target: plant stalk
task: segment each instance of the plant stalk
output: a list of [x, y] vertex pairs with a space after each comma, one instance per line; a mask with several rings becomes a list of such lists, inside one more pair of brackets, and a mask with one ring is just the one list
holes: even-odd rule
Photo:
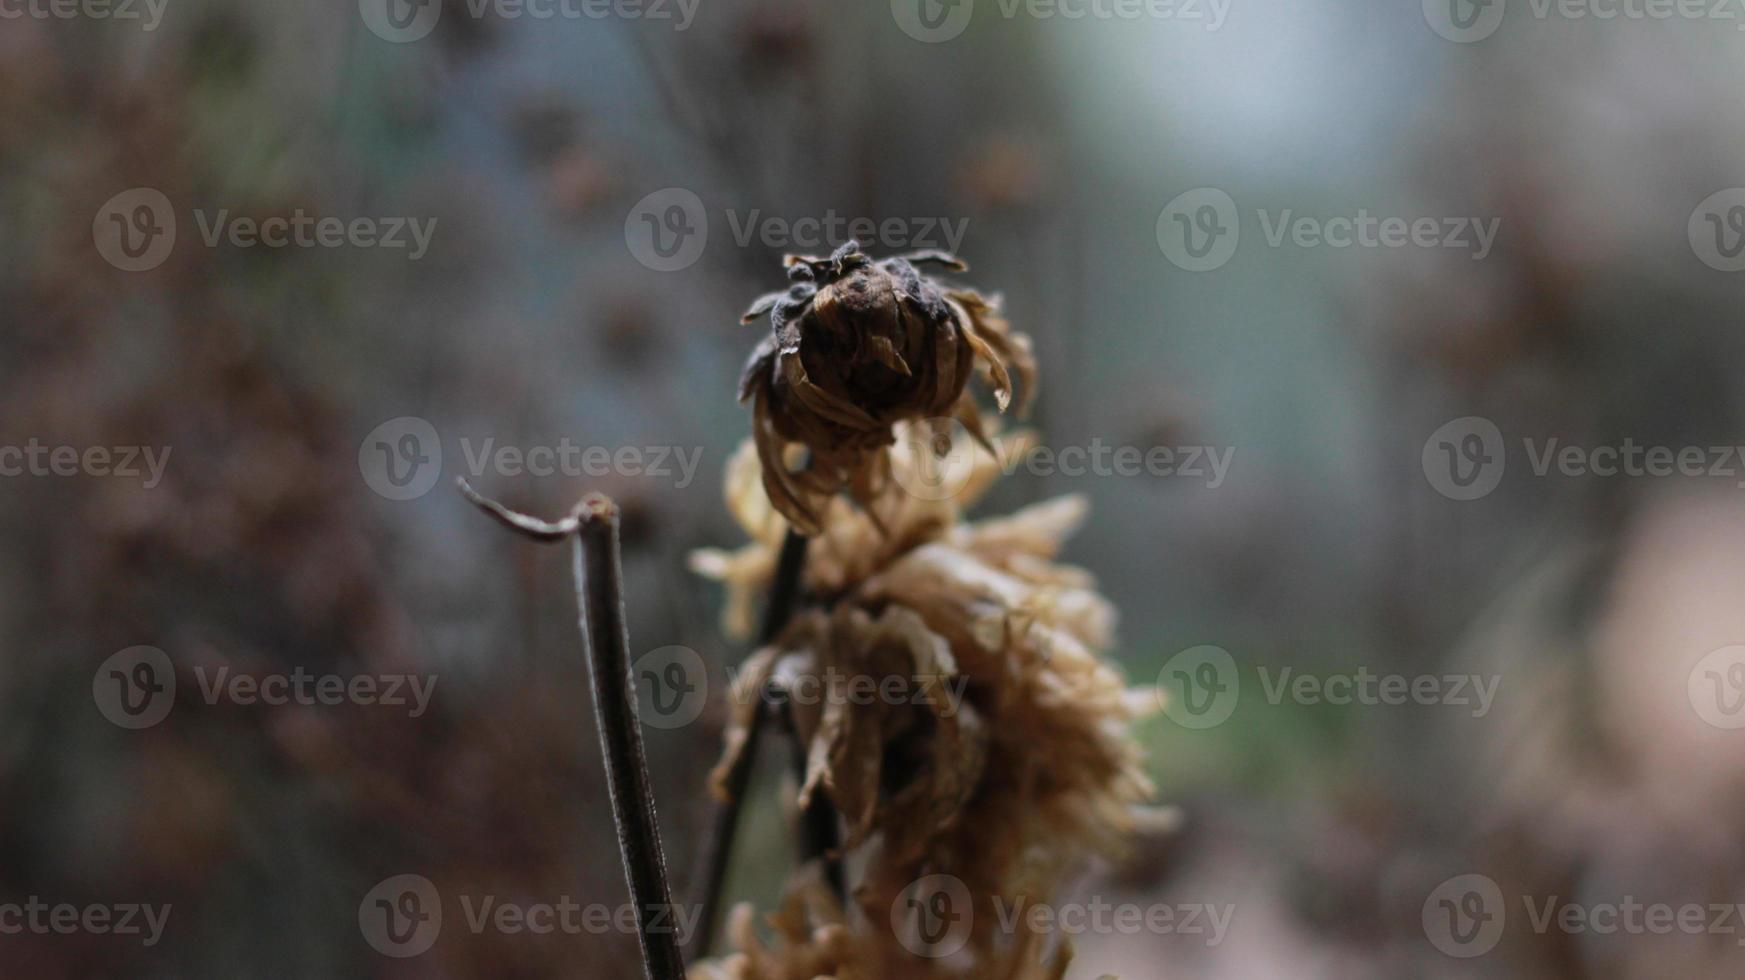
[[553, 524], [519, 514], [478, 495], [462, 480], [461, 491], [476, 505], [513, 530], [546, 544], [568, 538], [572, 544], [572, 565], [599, 740], [604, 761], [623, 868], [634, 905], [647, 980], [684, 980], [684, 967], [675, 932], [677, 913], [671, 899], [656, 810], [650, 787], [630, 658], [622, 588], [618, 507], [600, 493], [587, 495], [564, 521]]
[[[758, 692], [759, 702], [748, 727], [745, 746], [723, 782], [728, 799], [716, 804], [711, 829], [702, 854], [702, 869], [696, 890], [702, 917], [690, 950], [694, 959], [707, 955], [721, 921], [721, 897], [760, 742], [773, 713], [768, 698]], [[790, 620], [800, 595], [808, 538], [790, 529], [784, 541], [758, 637], [760, 648], [774, 641]]]

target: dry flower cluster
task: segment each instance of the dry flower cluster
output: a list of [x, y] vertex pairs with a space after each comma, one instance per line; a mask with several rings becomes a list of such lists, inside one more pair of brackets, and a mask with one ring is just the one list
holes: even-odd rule
[[[1154, 692], [1132, 689], [1101, 653], [1111, 642], [1115, 616], [1087, 572], [1056, 562], [1060, 547], [1086, 514], [1083, 499], [1066, 495], [1001, 518], [968, 524], [962, 512], [993, 484], [999, 469], [978, 423], [974, 470], [956, 498], [936, 500], [904, 492], [902, 475], [924, 465], [931, 441], [908, 437], [944, 399], [969, 417], [962, 375], [942, 388], [913, 372], [865, 416], [896, 419], [881, 430], [837, 423], [840, 414], [818, 410], [855, 395], [873, 368], [849, 358], [850, 371], [814, 355], [814, 336], [833, 338], [815, 350], [854, 351], [890, 361], [885, 338], [911, 314], [847, 314], [820, 289], [796, 331], [784, 312], [753, 366], [791, 357], [802, 367], [753, 383], [759, 401], [756, 439], [734, 455], [727, 477], [728, 506], [753, 540], [737, 552], [699, 551], [692, 567], [728, 587], [728, 632], [745, 636], [756, 598], [770, 588], [790, 520], [813, 533], [801, 582], [808, 602], [773, 643], [754, 653], [742, 677], [750, 691], [808, 676], [827, 686], [894, 678], [928, 696], [897, 703], [867, 703], [839, 690], [811, 705], [792, 705], [792, 726], [808, 753], [800, 804], [825, 793], [845, 825], [842, 849], [859, 871], [849, 910], [808, 869], [797, 876], [782, 907], [767, 920], [775, 937], [764, 941], [749, 907], [736, 910], [731, 927], [736, 953], [693, 967], [692, 976], [717, 980], [856, 980], [889, 977], [1059, 978], [1072, 950], [1048, 935], [998, 933], [994, 901], [1048, 902], [1087, 857], [1116, 854], [1144, 818], [1151, 790], [1128, 725], [1157, 704]], [[964, 883], [973, 903], [968, 943], [950, 956], [927, 958], [904, 947], [892, 915], [912, 882], [946, 874]], [[953, 291], [934, 327], [940, 343], [997, 325], [1000, 352], [1021, 352], [1023, 381], [1032, 384], [1027, 341], [1008, 333], [990, 303]], [[921, 311], [938, 291], [899, 260], [878, 264], [841, 250], [828, 262], [856, 262], [873, 291], [921, 287], [920, 298], [897, 306]], [[822, 478], [769, 473], [771, 437], [807, 436], [811, 459], [832, 461]], [[758, 704], [736, 703], [716, 789], [744, 750]], [[899, 364], [929, 350], [928, 337], [911, 329], [897, 352]], [[1011, 390], [999, 354], [983, 354], [1003, 405]], [[1024, 451], [1028, 438], [1005, 437], [1001, 452]], [[809, 378], [826, 383], [825, 394], [799, 395]], [[793, 489], [795, 479], [808, 498], [797, 515]], [[840, 480], [855, 501], [823, 491]], [[872, 483], [844, 472], [886, 476]]]

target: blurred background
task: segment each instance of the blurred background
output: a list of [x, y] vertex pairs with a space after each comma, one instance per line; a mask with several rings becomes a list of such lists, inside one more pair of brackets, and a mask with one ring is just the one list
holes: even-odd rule
[[[633, 935], [474, 932], [451, 900], [440, 942], [416, 959], [383, 956], [360, 930], [360, 901], [390, 875], [421, 874], [443, 895], [619, 903], [623, 889], [581, 662], [566, 555], [511, 539], [452, 492], [456, 475], [524, 510], [555, 515], [592, 488], [621, 501], [633, 654], [683, 644], [719, 679], [748, 652], [720, 632], [721, 592], [686, 570], [690, 550], [742, 542], [722, 502], [721, 473], [748, 424], [734, 382], [763, 327], [736, 322], [753, 297], [781, 286], [783, 252], [826, 252], [853, 232], [875, 254], [951, 246], [1037, 344], [1044, 380], [1030, 423], [1050, 447], [1199, 448], [1230, 460], [1226, 474], [1020, 471], [999, 485], [982, 514], [1071, 491], [1089, 497], [1093, 516], [1069, 549], [1122, 611], [1119, 658], [1132, 680], [1185, 690], [1183, 650], [1240, 683], [1212, 718], [1172, 709], [1142, 727], [1161, 801], [1182, 806], [1184, 826], [1079, 886], [1110, 901], [1233, 909], [1227, 934], [1083, 934], [1072, 978], [1733, 977], [1745, 970], [1745, 899], [1745, 517], [1741, 439], [1745, 214], [1745, 6], [1445, 1], [1300, 5], [1279, 0], [873, 2], [493, 3], [491, 1], [0, 3], [0, 448], [0, 763], [0, 903], [171, 904], [159, 941], [86, 929], [0, 934], [5, 977], [531, 977], [635, 975]], [[677, 890], [693, 886], [724, 709], [717, 697], [694, 724], [648, 731], [652, 775]], [[427, 710], [203, 697], [212, 676], [434, 677]], [[794, 856], [775, 765], [754, 791], [728, 892], [769, 906]], [[164, 652], [177, 684], [165, 716], [147, 724], [107, 693], [142, 645]], [[639, 464], [538, 473], [494, 454], [566, 445], [647, 450]], [[1701, 909], [1697, 928], [1603, 925], [1630, 904]], [[1331, 693], [1364, 674], [1420, 685], [1405, 704]], [[1604, 471], [1630, 446], [1688, 453], [1689, 467]], [[341, 223], [278, 248], [253, 239], [301, 216]], [[1442, 919], [1474, 893], [1495, 929]]]

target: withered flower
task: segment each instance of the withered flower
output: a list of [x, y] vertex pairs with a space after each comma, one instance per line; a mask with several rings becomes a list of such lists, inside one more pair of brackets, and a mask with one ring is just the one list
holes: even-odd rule
[[[941, 873], [961, 880], [979, 905], [966, 973], [930, 963], [928, 976], [1045, 976], [1004, 970], [1039, 963], [1032, 950], [1012, 961], [1020, 938], [996, 933], [992, 900], [1046, 900], [1085, 857], [1118, 853], [1127, 836], [1159, 815], [1141, 807], [1151, 792], [1129, 724], [1158, 705], [1153, 692], [1131, 688], [1101, 653], [1112, 641], [1114, 613], [1087, 572], [1057, 563], [1059, 548], [1086, 513], [1083, 499], [1069, 495], [974, 525], [959, 521], [961, 505], [983, 492], [998, 470], [985, 453], [959, 501], [923, 501], [894, 486], [867, 511], [834, 501], [807, 568], [808, 589], [835, 598], [832, 607], [805, 612], [745, 666], [745, 691], [809, 676], [826, 695], [818, 705], [794, 704], [793, 723], [809, 754], [801, 800], [825, 792], [846, 823], [845, 849], [869, 854], [855, 898], [869, 922], [881, 922], [913, 881]], [[734, 510], [757, 540], [737, 554], [710, 553], [697, 563], [750, 593], [770, 576], [780, 532], [760, 502], [755, 459], [742, 449], [729, 473]], [[894, 703], [855, 703], [835, 688], [860, 677], [925, 696]], [[735, 704], [720, 778], [741, 753], [755, 703]], [[899, 439], [890, 464], [899, 469], [921, 464], [915, 440]], [[785, 977], [787, 973], [754, 970], [739, 977]], [[747, 962], [777, 962], [768, 949]], [[782, 949], [818, 952], [791, 942]]]
[[[949, 291], [916, 272], [913, 262], [962, 267], [950, 255], [927, 253], [875, 262], [850, 243], [827, 259], [789, 258], [794, 288], [759, 300], [746, 319], [769, 313], [773, 330], [751, 358], [740, 392], [755, 403], [754, 432], [727, 467], [728, 506], [753, 540], [739, 550], [696, 552], [692, 568], [728, 585], [728, 632], [746, 634], [757, 595], [799, 593], [805, 605], [744, 665], [731, 713], [715, 787], [726, 798], [752, 748], [763, 692], [789, 693], [783, 718], [806, 753], [796, 812], [825, 799], [844, 834], [827, 857], [856, 868], [856, 881], [841, 896], [819, 883], [817, 863], [801, 872], [763, 939], [750, 907], [735, 910], [733, 955], [695, 965], [692, 975], [710, 980], [1061, 980], [1072, 957], [1069, 942], [1028, 928], [1002, 929], [997, 908], [1050, 900], [1085, 858], [1118, 854], [1130, 834], [1166, 815], [1144, 806], [1152, 791], [1130, 725], [1158, 705], [1156, 692], [1130, 688], [1104, 652], [1112, 643], [1115, 614], [1088, 573], [1057, 561], [1063, 542], [1085, 516], [1085, 501], [1069, 495], [973, 524], [963, 514], [998, 477], [1000, 459], [1028, 451], [1030, 437], [985, 431], [967, 380], [979, 370], [1003, 412], [1013, 398], [1013, 375], [1030, 394], [1035, 370], [1027, 339], [1011, 333], [991, 302], [974, 293]], [[960, 944], [942, 952], [915, 929], [915, 888], [942, 878], [972, 904]], [[933, 492], [935, 455], [968, 464], [945, 494]], [[802, 568], [783, 561], [795, 530], [809, 535]]]
[[980, 414], [967, 382], [980, 369], [1002, 413], [1012, 402], [1015, 373], [1024, 403], [1034, 395], [1034, 361], [1028, 337], [1012, 333], [993, 301], [971, 290], [952, 290], [918, 272], [916, 265], [934, 265], [961, 272], [968, 266], [950, 253], [929, 250], [875, 262], [851, 240], [824, 259], [791, 255], [785, 259], [792, 287], [760, 298], [741, 319], [748, 324], [768, 314], [772, 333], [755, 348], [740, 382], [740, 400], [753, 402], [753, 431], [769, 501], [805, 535], [821, 532], [820, 512], [829, 498], [844, 491], [864, 506], [890, 481], [885, 449], [893, 442], [892, 425], [905, 420], [956, 418], [976, 438], [984, 438]]

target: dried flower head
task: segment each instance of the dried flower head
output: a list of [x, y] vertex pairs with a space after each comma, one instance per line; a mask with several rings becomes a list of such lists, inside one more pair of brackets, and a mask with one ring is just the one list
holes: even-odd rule
[[[1118, 852], [1125, 838], [1151, 815], [1139, 807], [1152, 793], [1128, 725], [1158, 705], [1153, 692], [1128, 688], [1118, 671], [1099, 655], [1111, 642], [1115, 615], [1086, 572], [1057, 562], [1059, 548], [1086, 513], [1083, 499], [1068, 495], [975, 525], [959, 522], [961, 502], [915, 498], [895, 486], [864, 512], [835, 501], [808, 564], [807, 587], [834, 602], [804, 613], [746, 665], [744, 690], [791, 686], [801, 677], [826, 695], [811, 704], [793, 704], [792, 721], [809, 754], [801, 802], [822, 791], [841, 813], [848, 833], [842, 847], [870, 854], [856, 898], [870, 916], [885, 914], [914, 880], [941, 873], [960, 879], [979, 904], [1003, 897], [1045, 901], [1084, 857]], [[735, 587], [750, 594], [770, 575], [779, 534], [750, 498], [761, 498], [754, 460], [743, 448], [730, 472], [736, 512], [759, 539], [735, 555], [711, 554], [700, 566], [736, 578]], [[968, 949], [975, 976], [1006, 976], [982, 969], [1011, 955], [1013, 939], [986, 927], [997, 919], [987, 905]], [[735, 704], [721, 776], [737, 759], [756, 704]], [[851, 698], [845, 688], [855, 682], [885, 690], [887, 682], [917, 697], [871, 703]], [[902, 438], [890, 456], [894, 468], [919, 465], [916, 443]], [[979, 494], [998, 470], [984, 454], [969, 495]]]
[[[793, 286], [760, 298], [741, 319], [748, 324], [768, 314], [772, 333], [754, 349], [740, 382], [740, 399], [754, 402], [754, 435], [769, 501], [803, 533], [821, 532], [820, 512], [828, 498], [845, 491], [864, 505], [889, 481], [885, 449], [893, 442], [892, 425], [903, 420], [955, 418], [980, 439], [983, 433], [979, 411], [967, 387], [978, 366], [987, 379], [1000, 412], [1013, 400], [1013, 373], [1025, 402], [1034, 394], [1034, 363], [1028, 338], [1011, 332], [994, 302], [972, 291], [949, 289], [916, 271], [918, 263], [964, 272], [966, 264], [948, 253], [930, 250], [876, 262], [850, 240], [826, 258], [790, 256], [785, 260]], [[804, 459], [794, 460], [790, 451], [804, 447]]]
[[[805, 751], [796, 812], [827, 812], [843, 834], [826, 861], [852, 857], [857, 879], [841, 896], [818, 884], [816, 864], [795, 881], [764, 940], [748, 907], [735, 910], [732, 956], [696, 965], [692, 975], [714, 980], [868, 980], [906, 975], [921, 980], [1060, 980], [1071, 958], [1070, 944], [1029, 928], [1001, 931], [998, 908], [1050, 900], [1086, 857], [1118, 853], [1128, 836], [1155, 815], [1143, 806], [1152, 792], [1129, 726], [1158, 705], [1155, 692], [1130, 688], [1103, 652], [1111, 644], [1115, 614], [1088, 573], [1057, 561], [1063, 542], [1084, 517], [1085, 501], [1073, 495], [1034, 505], [1004, 518], [968, 524], [963, 513], [996, 480], [1000, 460], [1029, 451], [1029, 437], [985, 432], [967, 381], [981, 372], [1002, 412], [1012, 400], [1014, 374], [1028, 396], [1035, 374], [1027, 339], [1011, 333], [991, 302], [974, 293], [948, 291], [916, 272], [913, 263], [962, 264], [938, 252], [874, 262], [850, 243], [827, 259], [790, 258], [794, 288], [759, 300], [746, 319], [769, 313], [773, 330], [751, 358], [740, 393], [755, 402], [754, 431], [727, 468], [727, 504], [753, 541], [737, 550], [693, 554], [693, 568], [728, 585], [728, 632], [746, 635], [757, 595], [801, 596], [801, 607], [740, 672], [731, 714], [715, 786], [726, 797], [746, 767], [765, 692], [789, 694], [780, 715]], [[941, 950], [920, 923], [915, 891], [942, 880], [967, 902], [966, 926], [951, 950]], [[956, 476], [943, 494], [932, 478], [939, 458], [952, 458]], [[795, 530], [808, 535], [802, 568], [790, 561]]]

